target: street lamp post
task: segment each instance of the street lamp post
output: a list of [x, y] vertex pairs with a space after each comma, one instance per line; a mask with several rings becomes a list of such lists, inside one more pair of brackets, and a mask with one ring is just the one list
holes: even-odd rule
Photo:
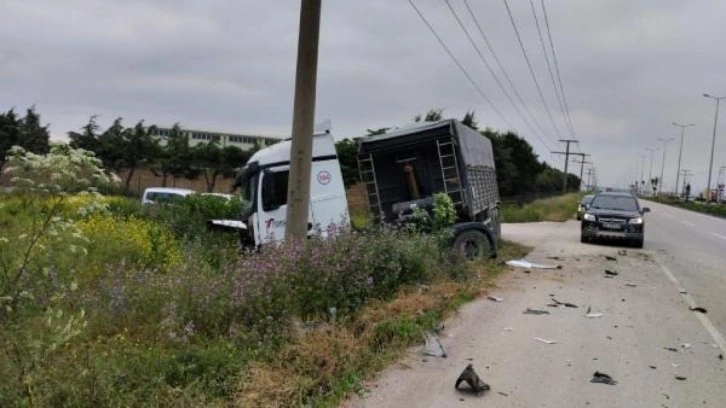
[[665, 161], [666, 159], [667, 145], [669, 142], [674, 140], [674, 138], [658, 138], [658, 140], [663, 142], [663, 156], [661, 172], [658, 185], [658, 195], [660, 196], [662, 192], [663, 181], [664, 169]]
[[683, 147], [684, 133], [684, 128], [689, 127], [696, 126], [693, 124], [687, 124], [685, 125], [674, 122], [672, 122], [673, 125], [681, 128], [680, 139], [680, 144], [677, 168], [676, 179], [674, 190], [676, 196], [679, 196], [678, 191], [679, 180], [680, 174], [680, 170], [682, 154]]
[[657, 148], [645, 148], [646, 151], [647, 149], [650, 153], [649, 175], [648, 184], [650, 188], [651, 186], [650, 190], [652, 190], [652, 171], [653, 157], [653, 153], [659, 149]]
[[718, 97], [703, 93], [703, 97], [714, 99], [716, 100], [716, 107], [714, 125], [710, 158], [707, 187], [708, 200], [711, 201], [711, 180], [713, 164], [714, 151], [715, 145], [715, 140], [718, 120], [719, 106], [721, 100], [726, 99], [726, 96]]

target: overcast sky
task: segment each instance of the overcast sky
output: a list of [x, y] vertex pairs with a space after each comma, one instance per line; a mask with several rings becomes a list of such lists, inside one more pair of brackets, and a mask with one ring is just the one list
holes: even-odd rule
[[[300, 0], [210, 0], [206, 1], [164, 0], [6, 0], [0, 14], [0, 111], [35, 105], [56, 139], [84, 125], [90, 115], [98, 115], [102, 127], [119, 115], [130, 125], [141, 119], [164, 127], [180, 121], [183, 127], [278, 136], [290, 135]], [[444, 109], [445, 116], [461, 117], [468, 110], [474, 110], [481, 125], [504, 131], [511, 128], [531, 142], [542, 159], [561, 166], [563, 161], [548, 152], [562, 149], [555, 139], [570, 138], [546, 65], [529, 0], [508, 0], [540, 87], [559, 133], [555, 132], [532, 79], [502, 0], [467, 0], [527, 108], [521, 106], [479, 34], [462, 0], [449, 0], [521, 112], [530, 111], [536, 120], [527, 124], [497, 86], [443, 0], [413, 0], [417, 6], [502, 116], [497, 114], [460, 71], [406, 0], [323, 0], [316, 120], [331, 119], [336, 138], [360, 136], [369, 128], [405, 125], [416, 115], [436, 106]], [[726, 95], [726, 0], [545, 0], [555, 51], [576, 138], [581, 141], [579, 151], [592, 154], [601, 183], [620, 184], [631, 179], [644, 154], [647, 178], [650, 156], [645, 147], [662, 147], [657, 137], [676, 138], [667, 148], [665, 187], [672, 190], [675, 180], [679, 131], [671, 122], [696, 123], [686, 131], [682, 167], [693, 171], [694, 188], [705, 188], [716, 104], [700, 94]], [[714, 183], [720, 166], [726, 163], [726, 105], [718, 131], [714, 163]], [[653, 175], [659, 175], [663, 152], [657, 151], [653, 161]], [[543, 33], [547, 41], [540, 0], [533, 0]]]

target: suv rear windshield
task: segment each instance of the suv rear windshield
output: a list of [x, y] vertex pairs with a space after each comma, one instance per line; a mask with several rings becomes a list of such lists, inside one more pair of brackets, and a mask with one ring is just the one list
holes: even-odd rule
[[628, 196], [606, 195], [599, 196], [596, 196], [591, 203], [591, 208], [598, 209], [609, 209], [627, 211], [638, 211], [638, 205], [636, 199]]

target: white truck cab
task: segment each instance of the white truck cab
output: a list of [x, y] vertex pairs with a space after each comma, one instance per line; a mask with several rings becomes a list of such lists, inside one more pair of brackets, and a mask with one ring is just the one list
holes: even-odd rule
[[[237, 183], [241, 189], [245, 205], [241, 215], [241, 220], [211, 220], [210, 225], [215, 226], [239, 229], [243, 244], [255, 247], [282, 240], [285, 234], [291, 141], [287, 140], [257, 151], [239, 173]], [[310, 193], [310, 203], [308, 219], [309, 235], [316, 235], [326, 237], [349, 227], [349, 220], [346, 193], [332, 135], [326, 133], [314, 135]]]

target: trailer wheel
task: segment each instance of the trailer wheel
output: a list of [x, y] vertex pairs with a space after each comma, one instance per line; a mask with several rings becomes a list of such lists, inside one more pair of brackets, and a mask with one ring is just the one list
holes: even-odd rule
[[473, 229], [462, 232], [455, 237], [453, 244], [453, 249], [468, 259], [471, 259], [484, 256], [491, 256], [493, 252], [492, 244], [486, 234], [478, 230]]

